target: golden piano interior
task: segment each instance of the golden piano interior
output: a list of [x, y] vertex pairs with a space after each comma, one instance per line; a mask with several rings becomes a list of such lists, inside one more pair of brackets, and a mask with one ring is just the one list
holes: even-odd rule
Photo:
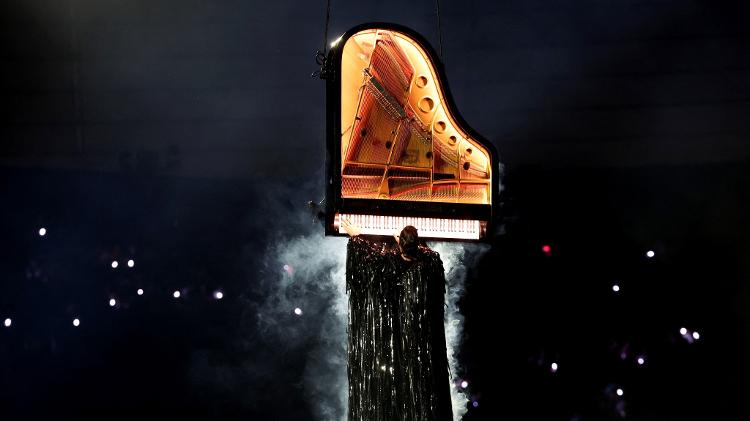
[[367, 29], [356, 33], [346, 40], [341, 57], [341, 198], [349, 198], [440, 202], [490, 205], [492, 197], [492, 165], [489, 151], [460, 127], [448, 106], [438, 73], [423, 49], [408, 36], [397, 31], [378, 29]]

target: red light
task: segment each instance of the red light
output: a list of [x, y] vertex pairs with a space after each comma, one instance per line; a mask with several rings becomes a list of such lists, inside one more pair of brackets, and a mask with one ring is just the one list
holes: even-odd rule
[[542, 250], [545, 254], [550, 254], [551, 250], [551, 247], [548, 245], [543, 245]]
[[294, 270], [293, 267], [287, 264], [286, 263], [283, 267], [284, 271], [288, 274], [291, 275], [293, 275]]

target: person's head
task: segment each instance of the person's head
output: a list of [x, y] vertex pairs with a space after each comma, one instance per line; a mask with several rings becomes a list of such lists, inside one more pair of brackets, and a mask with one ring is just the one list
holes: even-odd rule
[[419, 239], [417, 229], [413, 226], [406, 226], [401, 232], [399, 236], [399, 246], [401, 253], [409, 257], [415, 258], [417, 256], [418, 242]]

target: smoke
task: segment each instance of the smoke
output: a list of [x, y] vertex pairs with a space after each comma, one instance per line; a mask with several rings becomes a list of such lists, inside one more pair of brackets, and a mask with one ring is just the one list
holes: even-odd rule
[[464, 296], [467, 273], [467, 267], [471, 267], [489, 248], [484, 245], [467, 245], [456, 243], [443, 243], [429, 243], [431, 248], [439, 253], [444, 266], [446, 277], [445, 318], [446, 344], [451, 375], [450, 386], [454, 418], [457, 421], [462, 419], [468, 409], [468, 389], [460, 388], [461, 376], [465, 371], [459, 361], [459, 353], [463, 339], [464, 317], [461, 313], [458, 305], [460, 300]]
[[[279, 326], [277, 321], [288, 319], [285, 315], [293, 314], [295, 309], [300, 309], [302, 314], [296, 317], [309, 317], [316, 321], [311, 324], [303, 323], [291, 334], [285, 333], [286, 337], [299, 343], [312, 344], [308, 350], [303, 382], [305, 396], [316, 418], [320, 420], [346, 420], [348, 393], [346, 370], [348, 301], [345, 291], [346, 238], [324, 238], [321, 229], [317, 232], [294, 238], [271, 249], [272, 260], [281, 274], [277, 279], [278, 285], [269, 288], [270, 293], [260, 312], [263, 316], [259, 321], [261, 330], [277, 329], [288, 330], [289, 326]], [[449, 361], [452, 375], [451, 388], [455, 419], [460, 420], [467, 411], [468, 396], [465, 391], [457, 386], [459, 373], [463, 372], [458, 360], [458, 354], [462, 340], [463, 318], [458, 307], [458, 302], [465, 292], [466, 261], [469, 257], [472, 261], [483, 248], [455, 243], [435, 243], [430, 246], [440, 253], [446, 273], [447, 286], [446, 303], [446, 335]]]
[[[348, 303], [345, 288], [346, 238], [324, 237], [321, 227], [316, 232], [296, 237], [275, 246], [270, 250], [271, 264], [278, 268], [277, 284], [268, 286], [267, 300], [260, 306], [259, 329], [307, 345], [303, 382], [304, 394], [317, 420], [346, 420], [348, 395], [346, 367], [347, 355], [347, 319]], [[296, 324], [293, 332], [289, 332], [290, 326], [279, 325], [278, 321], [289, 319], [289, 315], [302, 319], [309, 319]]]

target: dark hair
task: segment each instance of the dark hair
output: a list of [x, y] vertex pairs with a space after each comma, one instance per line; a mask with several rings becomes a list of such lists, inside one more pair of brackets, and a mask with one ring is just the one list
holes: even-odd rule
[[403, 253], [407, 256], [412, 258], [416, 257], [417, 253], [419, 238], [417, 230], [414, 226], [406, 226], [401, 232], [399, 236], [399, 244], [401, 248]]

